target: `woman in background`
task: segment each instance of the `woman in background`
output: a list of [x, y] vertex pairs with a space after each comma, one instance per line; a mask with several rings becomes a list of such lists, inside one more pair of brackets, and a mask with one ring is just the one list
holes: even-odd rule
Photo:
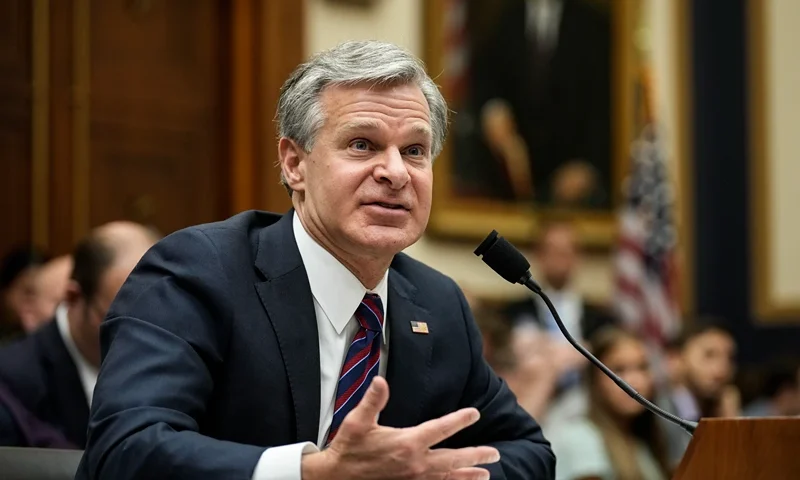
[[[666, 447], [658, 428], [656, 417], [631, 398], [597, 368], [587, 370], [587, 387], [589, 394], [589, 407], [586, 417], [571, 422], [554, 432], [547, 432], [551, 438], [552, 446], [558, 460], [556, 474], [557, 480], [660, 480], [668, 478]], [[596, 333], [591, 340], [593, 353], [603, 362], [646, 398], [652, 398], [654, 394], [654, 381], [646, 350], [642, 342], [632, 334], [615, 327], [609, 327]]]
[[40, 270], [49, 259], [44, 253], [33, 247], [20, 247], [10, 252], [0, 260], [0, 342], [25, 334], [29, 329], [29, 324], [34, 323], [38, 286], [37, 282]]

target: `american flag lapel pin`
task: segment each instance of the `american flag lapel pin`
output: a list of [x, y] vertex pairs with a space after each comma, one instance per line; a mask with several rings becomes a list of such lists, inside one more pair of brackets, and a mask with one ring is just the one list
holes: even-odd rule
[[426, 322], [422, 322], [412, 321], [409, 323], [411, 324], [411, 328], [413, 333], [422, 334], [428, 334], [429, 332], [428, 326]]

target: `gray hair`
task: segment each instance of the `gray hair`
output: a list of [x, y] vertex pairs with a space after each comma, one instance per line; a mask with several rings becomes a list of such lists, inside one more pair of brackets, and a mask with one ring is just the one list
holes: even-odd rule
[[[431, 155], [434, 159], [442, 150], [446, 136], [448, 123], [448, 111], [446, 103], [438, 88], [426, 71], [422, 61], [407, 51], [393, 44], [376, 41], [348, 41], [328, 50], [320, 52], [296, 68], [281, 88], [276, 117], [279, 136], [293, 139], [305, 152], [311, 152], [316, 136], [325, 119], [320, 100], [323, 89], [328, 86], [365, 84], [372, 85], [415, 84], [420, 88], [427, 101], [431, 113], [432, 145]], [[281, 183], [288, 188], [281, 172]]]

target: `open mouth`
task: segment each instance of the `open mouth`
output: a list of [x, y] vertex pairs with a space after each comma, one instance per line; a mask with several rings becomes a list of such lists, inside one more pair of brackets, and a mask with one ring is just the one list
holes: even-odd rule
[[390, 203], [378, 202], [373, 202], [368, 204], [369, 205], [378, 206], [384, 208], [395, 210], [407, 210], [403, 205]]

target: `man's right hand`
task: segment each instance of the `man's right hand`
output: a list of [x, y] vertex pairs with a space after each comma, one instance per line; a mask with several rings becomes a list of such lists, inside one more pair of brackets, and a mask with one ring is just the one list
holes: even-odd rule
[[321, 452], [305, 455], [302, 461], [302, 480], [327, 480], [406, 479], [489, 480], [489, 472], [475, 466], [498, 462], [501, 456], [495, 448], [484, 446], [455, 449], [432, 449], [430, 448], [478, 421], [480, 414], [475, 408], [463, 409], [414, 427], [398, 429], [378, 425], [377, 416], [385, 407], [389, 398], [388, 383], [381, 377], [375, 377], [361, 402], [345, 417], [331, 445]]

